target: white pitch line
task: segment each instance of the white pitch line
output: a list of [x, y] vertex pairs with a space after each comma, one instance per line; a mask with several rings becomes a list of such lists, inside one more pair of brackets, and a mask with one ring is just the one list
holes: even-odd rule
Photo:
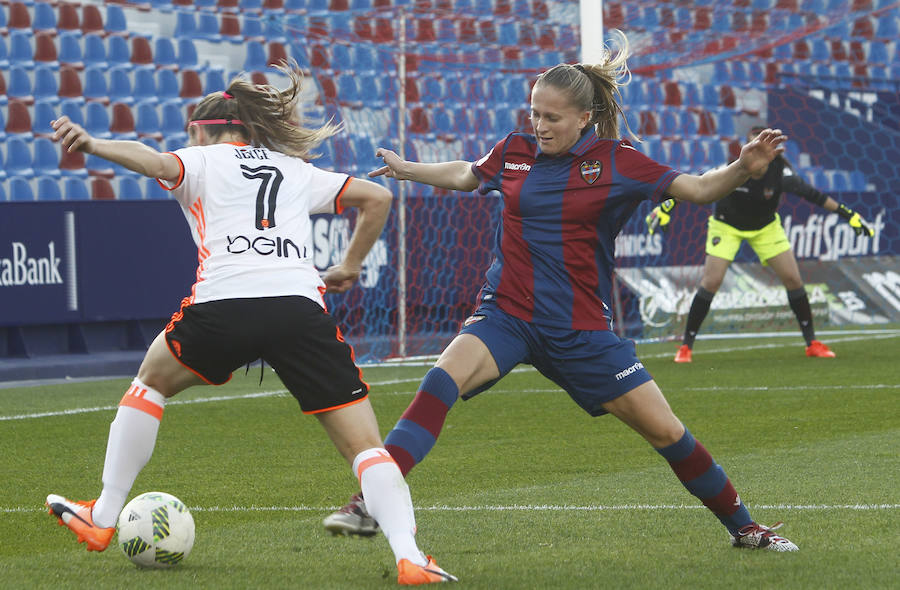
[[[786, 348], [794, 346], [786, 343], [771, 343], [731, 347], [725, 347], [706, 349], [705, 347], [698, 352], [703, 355], [725, 353], [749, 350], [758, 350], [778, 348]], [[859, 336], [843, 337], [832, 338], [828, 340], [829, 344], [841, 342], [897, 338], [900, 333], [886, 333], [882, 334], [871, 334]], [[652, 359], [667, 358], [673, 357], [675, 353], [665, 352], [667, 353], [639, 354], [639, 358], [648, 358]]]
[[[707, 510], [704, 505], [662, 504], [581, 505], [471, 505], [457, 506], [443, 505], [421, 506], [414, 507], [417, 511], [440, 512], [504, 512], [508, 511], [531, 512], [590, 512], [613, 511], [653, 511], [676, 510]], [[754, 504], [750, 507], [756, 510], [804, 510], [835, 511], [839, 510], [866, 511], [895, 510], [900, 508], [900, 504], [883, 503], [881, 504]], [[192, 512], [226, 513], [253, 512], [329, 512], [341, 508], [337, 506], [314, 506], [300, 505], [296, 506], [188, 506]], [[4, 514], [46, 512], [46, 508], [2, 507], [0, 513]]]

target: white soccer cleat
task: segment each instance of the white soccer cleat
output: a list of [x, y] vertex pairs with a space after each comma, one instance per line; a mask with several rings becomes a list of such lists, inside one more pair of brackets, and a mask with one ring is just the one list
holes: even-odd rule
[[789, 540], [774, 533], [774, 530], [784, 525], [780, 521], [771, 527], [767, 527], [754, 522], [740, 529], [736, 535], [732, 535], [732, 545], [735, 547], [757, 549], [763, 549], [782, 552], [799, 551], [798, 546]]
[[334, 535], [356, 535], [369, 537], [377, 534], [379, 527], [375, 519], [371, 517], [366, 508], [365, 502], [361, 493], [357, 493], [352, 496], [347, 504], [324, 519], [323, 524], [326, 529]]

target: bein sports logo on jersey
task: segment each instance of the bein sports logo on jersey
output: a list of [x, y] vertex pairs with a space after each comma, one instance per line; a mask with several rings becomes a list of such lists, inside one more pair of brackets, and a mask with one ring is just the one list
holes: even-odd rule
[[597, 160], [583, 161], [580, 166], [580, 172], [583, 179], [589, 184], [593, 184], [601, 175], [603, 167], [601, 162]]

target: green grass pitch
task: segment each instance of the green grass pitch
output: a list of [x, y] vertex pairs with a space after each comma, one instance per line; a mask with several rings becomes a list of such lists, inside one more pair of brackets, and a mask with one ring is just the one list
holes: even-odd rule
[[[767, 339], [698, 341], [691, 366], [671, 363], [674, 344], [644, 344], [637, 350], [679, 416], [725, 469], [758, 522], [786, 521], [780, 532], [798, 544], [801, 552], [790, 554], [732, 549], [720, 523], [684, 490], [663, 460], [642, 439], [612, 417], [589, 418], [554, 385], [529, 368], [520, 368], [490, 391], [453, 408], [436, 448], [408, 477], [417, 511], [419, 545], [470, 589], [536, 588], [896, 588], [900, 526], [900, 333], [825, 336], [837, 359], [806, 359], [799, 336]], [[6, 588], [316, 588], [395, 588], [397, 572], [386, 540], [331, 537], [321, 528], [321, 520], [356, 490], [356, 482], [314, 418], [304, 415], [270, 370], [261, 386], [253, 370], [222, 387], [189, 389], [168, 403], [153, 458], [138, 478], [131, 495], [158, 489], [177, 495], [191, 507], [197, 528], [194, 550], [181, 566], [168, 571], [137, 570], [113, 544], [104, 554], [89, 553], [42, 508], [47, 492], [88, 499], [98, 495], [108, 427], [128, 379], [0, 389], [0, 579]], [[427, 366], [366, 367], [373, 404], [385, 435], [404, 409]]]

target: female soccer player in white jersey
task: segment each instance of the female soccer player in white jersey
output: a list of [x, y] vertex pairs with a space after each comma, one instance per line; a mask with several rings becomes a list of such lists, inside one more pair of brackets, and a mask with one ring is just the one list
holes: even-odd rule
[[[157, 180], [179, 201], [198, 247], [197, 280], [190, 295], [149, 348], [136, 377], [122, 399], [110, 430], [99, 498], [88, 502], [72, 501], [53, 493], [47, 497], [48, 508], [92, 550], [104, 551], [114, 533], [116, 521], [137, 476], [152, 454], [166, 400], [192, 385], [227, 383], [235, 369], [260, 357], [276, 371], [305, 414], [315, 414], [360, 481], [371, 513], [385, 532], [396, 559], [400, 585], [456, 581], [419, 550], [414, 538], [416, 528], [410, 494], [399, 468], [383, 446], [365, 382], [332, 317], [325, 310], [322, 293], [347, 291], [360, 274], [363, 260], [382, 231], [393, 201], [389, 191], [373, 182], [319, 169], [305, 161], [319, 143], [338, 132], [330, 123], [316, 129], [302, 127], [296, 120], [302, 78], [289, 68], [282, 68], [292, 83], [285, 91], [235, 78], [224, 92], [212, 93], [199, 102], [189, 123], [189, 147], [163, 154], [138, 142], [95, 139], [65, 116], [53, 122], [54, 137], [66, 150], [94, 154]], [[321, 279], [308, 250], [312, 213], [340, 213], [345, 206], [359, 208], [358, 220], [342, 262], [328, 269]]]
[[[627, 76], [627, 40], [620, 34], [620, 51], [595, 64], [558, 64], [537, 77], [531, 96], [531, 118], [534, 134], [511, 132], [477, 162], [418, 163], [401, 160], [393, 151], [378, 149], [386, 165], [373, 173], [461, 191], [500, 191], [504, 205], [491, 264], [477, 306], [423, 380], [413, 401], [384, 441], [405, 475], [430, 452], [454, 403], [487, 390], [520, 363], [530, 364], [566, 391], [573, 400], [593, 417], [610, 413], [642, 435], [670, 465], [682, 484], [708, 507], [726, 527], [735, 546], [781, 551], [796, 551], [798, 546], [755, 522], [724, 471], [673, 412], [651, 375], [637, 357], [633, 342], [619, 338], [612, 329], [610, 292], [614, 261], [614, 237], [643, 199], [662, 200], [666, 195], [705, 204], [727, 195], [784, 150], [785, 135], [767, 128], [742, 148], [739, 160], [725, 168], [698, 176], [680, 173], [641, 154], [620, 136], [618, 122], [622, 109], [617, 100], [620, 81]], [[363, 489], [364, 500], [356, 495], [348, 505], [325, 519], [326, 529], [374, 535], [376, 529], [365, 511], [369, 501]]]

